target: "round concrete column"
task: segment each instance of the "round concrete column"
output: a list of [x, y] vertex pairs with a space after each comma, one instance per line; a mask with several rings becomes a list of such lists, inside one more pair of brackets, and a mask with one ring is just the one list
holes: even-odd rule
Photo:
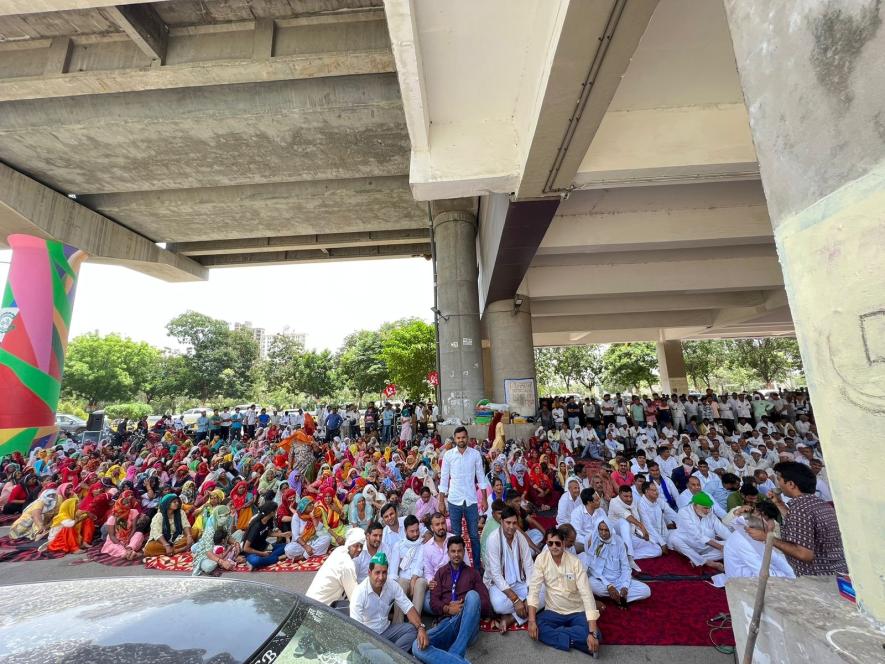
[[[484, 320], [490, 341], [491, 359], [491, 370], [493, 385], [493, 402], [506, 404], [505, 381], [509, 379], [532, 379], [533, 389], [531, 412], [523, 412], [528, 406], [528, 399], [522, 407], [517, 404], [512, 404], [522, 416], [532, 416], [536, 414], [534, 407], [537, 390], [533, 348], [533, 342], [530, 301], [527, 296], [517, 295], [515, 299], [500, 300], [489, 304], [484, 315]], [[515, 302], [521, 300], [521, 304], [517, 307]]]
[[440, 356], [440, 379], [441, 409], [443, 418], [456, 417], [465, 423], [473, 420], [476, 402], [484, 397], [483, 368], [477, 281], [478, 275], [476, 252], [476, 219], [472, 213], [463, 211], [445, 211], [436, 215], [433, 220], [437, 267], [437, 297]]

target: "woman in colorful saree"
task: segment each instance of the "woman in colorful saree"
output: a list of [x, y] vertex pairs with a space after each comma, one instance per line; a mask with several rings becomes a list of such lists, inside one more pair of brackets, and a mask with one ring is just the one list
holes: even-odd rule
[[553, 490], [553, 485], [552, 481], [541, 463], [535, 463], [530, 471], [528, 483], [529, 485], [529, 502], [538, 507], [545, 506], [549, 509], [555, 507], [558, 501]]
[[107, 535], [100, 552], [119, 558], [123, 557], [130, 560], [141, 558], [141, 548], [144, 543], [144, 536], [135, 529], [139, 513], [136, 507], [137, 502], [132, 491], [127, 489], [122, 492], [112, 507], [106, 522]]
[[199, 540], [190, 548], [194, 557], [192, 575], [211, 574], [216, 571], [218, 567], [228, 571], [234, 569], [237, 563], [236, 559], [240, 553], [243, 535], [242, 531], [230, 532], [234, 525], [234, 519], [229, 507], [223, 504], [213, 508], [206, 520], [206, 526]]
[[78, 509], [88, 514], [89, 518], [83, 521], [81, 529], [82, 540], [85, 545], [90, 545], [95, 537], [96, 532], [105, 522], [112, 506], [112, 503], [104, 485], [99, 480], [89, 485], [85, 495], [79, 503]]
[[235, 517], [237, 530], [246, 530], [253, 515], [253, 511], [252, 506], [255, 501], [254, 497], [250, 491], [248, 482], [244, 480], [240, 480], [235, 485], [230, 495], [230, 504], [231, 510]]
[[160, 501], [156, 515], [152, 519], [148, 541], [144, 548], [144, 556], [149, 557], [164, 555], [170, 556], [184, 551], [194, 544], [188, 521], [182, 515], [180, 498], [174, 494], [166, 494]]
[[25, 508], [21, 515], [12, 525], [8, 534], [10, 539], [29, 539], [33, 541], [37, 541], [46, 536], [50, 524], [56, 513], [59, 506], [59, 497], [56, 489], [47, 489], [42, 492], [37, 499]]
[[374, 509], [372, 505], [368, 503], [365, 496], [361, 492], [355, 495], [350, 504], [348, 524], [353, 528], [359, 527], [365, 530], [373, 520], [374, 514]]
[[317, 503], [317, 507], [320, 509], [322, 521], [326, 529], [334, 542], [338, 545], [344, 544], [347, 527], [342, 518], [343, 509], [340, 502], [335, 495], [335, 489], [330, 487], [325, 487], [322, 491], [320, 499]]
[[40, 548], [49, 551], [63, 553], [82, 553], [82, 523], [89, 518], [88, 514], [78, 509], [79, 503], [79, 498], [72, 483], [64, 483], [58, 488], [58, 493], [62, 501], [52, 522], [47, 542]]
[[323, 520], [323, 509], [309, 497], [299, 499], [296, 509], [297, 518], [293, 518], [291, 525], [292, 538], [285, 548], [285, 555], [292, 560], [305, 560], [313, 556], [324, 555], [329, 549], [332, 539], [330, 535], [326, 530]]
[[207, 483], [204, 488], [209, 484], [211, 488], [207, 490], [202, 497], [197, 499], [197, 504], [192, 513], [194, 520], [192, 526], [192, 535], [195, 539], [200, 538], [206, 521], [214, 508], [221, 504], [225, 501], [225, 495], [223, 490], [215, 488], [215, 483]]

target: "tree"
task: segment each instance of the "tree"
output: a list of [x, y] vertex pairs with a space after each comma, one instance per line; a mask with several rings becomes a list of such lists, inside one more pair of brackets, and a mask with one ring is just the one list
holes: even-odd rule
[[728, 356], [726, 344], [723, 340], [704, 340], [702, 341], [682, 341], [682, 348], [686, 373], [692, 380], [695, 386], [705, 388], [713, 386], [714, 379], [719, 375], [723, 367], [727, 365]]
[[138, 420], [144, 417], [149, 417], [152, 413], [152, 409], [148, 404], [137, 402], [131, 403], [122, 403], [110, 404], [106, 406], [105, 411], [106, 416], [113, 420], [125, 418], [132, 420]]
[[623, 343], [610, 345], [603, 354], [602, 360], [604, 371], [603, 381], [610, 389], [621, 390], [631, 388], [638, 391], [642, 384], [648, 385], [650, 390], [655, 379], [654, 370], [657, 366], [656, 350], [654, 344], [649, 342]]
[[213, 395], [236, 397], [247, 391], [250, 385], [252, 367], [258, 357], [258, 346], [247, 330], [230, 331], [226, 322], [189, 310], [169, 322], [166, 327], [169, 335], [188, 348], [185, 355], [189, 376], [188, 393], [198, 396], [203, 404]]
[[755, 339], [733, 339], [728, 344], [730, 361], [733, 366], [741, 367], [751, 370], [758, 379], [766, 386], [771, 386], [774, 381], [783, 380], [791, 370], [801, 369], [801, 359], [796, 338], [770, 337]]
[[376, 331], [361, 330], [351, 334], [347, 337], [338, 353], [337, 358], [339, 373], [344, 382], [350, 387], [357, 396], [357, 401], [361, 404], [363, 395], [368, 393], [375, 394], [380, 393], [385, 386], [388, 376], [388, 367], [382, 358], [383, 344], [381, 333]]
[[406, 395], [414, 399], [420, 399], [431, 392], [426, 379], [428, 373], [436, 366], [436, 339], [434, 326], [418, 319], [407, 319], [391, 324], [387, 324], [381, 329], [382, 347], [381, 358], [388, 368], [390, 377]]
[[294, 335], [280, 334], [274, 337], [268, 349], [268, 355], [264, 368], [268, 390], [278, 390], [282, 388], [290, 393], [303, 393], [314, 399], [319, 399], [330, 396], [335, 391], [335, 374], [336, 364], [330, 351], [307, 351]]
[[159, 351], [144, 342], [138, 342], [113, 334], [102, 337], [93, 332], [73, 339], [68, 346], [63, 379], [63, 392], [67, 395], [78, 395], [86, 399], [92, 408], [103, 402], [132, 399], [138, 394], [143, 384], [148, 380], [159, 357]]
[[540, 383], [546, 386], [559, 385], [564, 385], [566, 392], [572, 392], [572, 383], [578, 383], [590, 391], [598, 384], [603, 373], [602, 356], [601, 348], [597, 345], [574, 345], [536, 349], [536, 374]]

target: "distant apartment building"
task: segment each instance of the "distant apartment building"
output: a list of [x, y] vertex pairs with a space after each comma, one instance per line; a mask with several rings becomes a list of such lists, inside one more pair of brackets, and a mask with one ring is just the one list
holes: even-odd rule
[[266, 360], [268, 351], [275, 338], [280, 335], [288, 336], [293, 338], [303, 346], [306, 344], [306, 333], [298, 333], [290, 331], [289, 326], [285, 326], [280, 334], [268, 334], [265, 328], [253, 327], [250, 321], [242, 323], [234, 323], [234, 330], [244, 330], [249, 331], [258, 345], [260, 357]]

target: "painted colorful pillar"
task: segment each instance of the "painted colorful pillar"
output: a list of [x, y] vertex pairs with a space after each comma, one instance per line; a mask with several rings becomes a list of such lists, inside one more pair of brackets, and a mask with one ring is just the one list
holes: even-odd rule
[[7, 281], [0, 303], [0, 457], [18, 451], [25, 455], [34, 447], [42, 447], [54, 442], [57, 431], [55, 420], [79, 266], [88, 255], [70, 246], [29, 235], [14, 234], [7, 238], [13, 253]]

